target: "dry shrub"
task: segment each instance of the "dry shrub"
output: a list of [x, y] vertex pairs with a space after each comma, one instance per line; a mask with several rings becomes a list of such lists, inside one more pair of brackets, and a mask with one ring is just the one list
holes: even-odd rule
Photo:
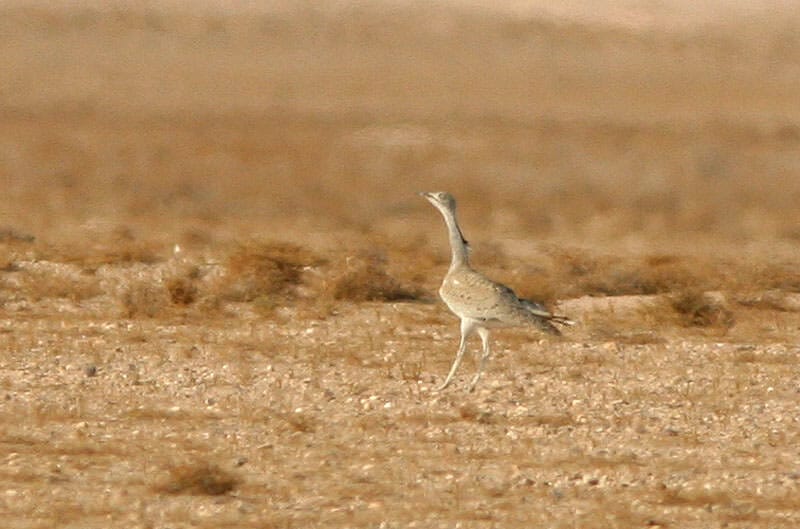
[[88, 239], [85, 244], [77, 244], [73, 242], [67, 242], [50, 245], [42, 243], [37, 246], [38, 259], [56, 262], [73, 264], [92, 269], [104, 265], [120, 265], [140, 263], [145, 264], [155, 264], [163, 261], [164, 246], [157, 242], [136, 239], [130, 228], [122, 226], [100, 240]]
[[795, 263], [769, 263], [769, 264], [757, 266], [751, 269], [749, 275], [751, 275], [748, 286], [751, 288], [755, 287], [759, 290], [777, 290], [789, 292], [800, 292], [800, 272]]
[[[543, 281], [564, 285], [561, 292], [557, 292], [557, 298], [599, 295], [608, 296], [633, 295], [652, 295], [672, 292], [693, 288], [709, 290], [720, 287], [721, 276], [714, 267], [692, 258], [669, 254], [657, 254], [628, 258], [604, 255], [594, 256], [582, 249], [550, 247], [544, 250], [551, 258], [554, 271], [549, 277], [544, 276]], [[545, 286], [542, 290], [545, 298], [553, 295]]]
[[0, 272], [16, 272], [20, 270], [19, 263], [18, 265], [14, 256], [10, 254], [6, 254], [4, 255], [0, 255]]
[[422, 361], [403, 361], [399, 363], [401, 379], [405, 381], [417, 381], [421, 380], [423, 369]]
[[249, 302], [263, 296], [294, 297], [296, 286], [301, 283], [304, 268], [321, 263], [320, 259], [306, 249], [289, 243], [276, 242], [274, 243], [256, 243], [240, 246], [229, 258], [227, 264], [227, 278], [221, 289], [221, 297], [226, 300]]
[[464, 405], [459, 408], [459, 415], [463, 420], [472, 421], [476, 420], [478, 416], [482, 413], [477, 406], [471, 403], [469, 403]]
[[[452, 424], [456, 418], [452, 414], [442, 413], [434, 413], [429, 411], [424, 413], [420, 412], [405, 412], [398, 418], [413, 425], [421, 425], [428, 426], [435, 425], [440, 426]], [[467, 417], [464, 417], [465, 420], [473, 420], [478, 416], [472, 416], [467, 411]]]
[[363, 253], [348, 259], [345, 272], [334, 281], [331, 293], [332, 297], [337, 300], [364, 301], [393, 301], [416, 300], [423, 296], [423, 292], [418, 288], [405, 286], [388, 274], [384, 258], [376, 253]]
[[518, 273], [506, 274], [500, 274], [492, 278], [513, 288], [519, 297], [538, 302], [550, 307], [559, 299], [571, 296], [568, 290], [572, 286], [562, 278], [554, 276], [552, 271], [537, 267], [527, 267]]
[[9, 226], [0, 227], [0, 243], [31, 243], [35, 241], [35, 237], [33, 235], [19, 231]]
[[169, 279], [166, 283], [166, 287], [173, 304], [182, 305], [189, 305], [196, 301], [197, 295], [197, 286], [188, 278], [180, 277]]
[[273, 416], [282, 420], [295, 432], [308, 433], [314, 432], [317, 426], [317, 422], [313, 416], [309, 414], [297, 411], [287, 412], [280, 412], [278, 411], [273, 413]]
[[196, 267], [192, 267], [166, 280], [165, 285], [170, 297], [172, 303], [178, 305], [189, 305], [197, 301], [198, 289], [196, 282], [199, 277], [199, 269]]
[[750, 349], [743, 349], [737, 351], [734, 355], [733, 362], [738, 363], [755, 363], [784, 365], [793, 365], [796, 361], [796, 355], [787, 352], [771, 353], [767, 351], [758, 351]]
[[686, 488], [676, 489], [668, 488], [663, 491], [662, 503], [666, 505], [679, 505], [701, 507], [706, 507], [712, 505], [730, 505], [734, 503], [733, 497], [728, 492], [720, 490], [708, 490], [697, 488]]
[[13, 289], [12, 285], [13, 281], [9, 272], [20, 272], [21, 268], [18, 262], [18, 254], [6, 244], [2, 244], [0, 240], [0, 305], [7, 297], [6, 292]]
[[553, 277], [546, 279], [549, 284], [564, 285], [565, 290], [555, 296], [543, 289], [544, 297], [577, 297], [585, 295], [607, 295], [640, 294], [649, 289], [640, 285], [641, 280], [629, 270], [622, 266], [621, 258], [593, 256], [581, 249], [552, 247], [543, 250], [551, 258], [554, 271]]
[[271, 316], [279, 306], [278, 299], [274, 296], [270, 296], [262, 295], [252, 300], [252, 305], [256, 312], [264, 316]]
[[162, 313], [170, 303], [170, 299], [167, 290], [160, 285], [155, 285], [149, 282], [143, 281], [138, 281], [130, 284], [122, 291], [121, 300], [124, 317], [131, 318], [143, 316], [152, 318]]
[[717, 327], [730, 328], [735, 322], [734, 314], [725, 305], [724, 300], [711, 294], [695, 290], [687, 290], [670, 297], [670, 305], [679, 316], [683, 325], [687, 326], [708, 327]]
[[543, 248], [544, 253], [550, 256], [558, 270], [563, 274], [575, 278], [585, 277], [595, 273], [603, 268], [609, 263], [601, 263], [599, 259], [588, 254], [588, 252], [574, 248], [564, 248], [552, 246]]
[[565, 414], [553, 414], [551, 415], [538, 415], [530, 417], [530, 421], [534, 424], [542, 426], [547, 426], [555, 428], [570, 426], [575, 424], [575, 420], [571, 415]]
[[122, 248], [112, 248], [102, 249], [95, 254], [87, 256], [83, 258], [79, 256], [75, 258], [75, 261], [90, 266], [143, 263], [141, 264], [155, 264], [163, 261], [163, 258], [151, 243], [133, 242]]
[[737, 303], [743, 306], [756, 309], [777, 311], [784, 312], [800, 312], [800, 295], [793, 293], [789, 293], [777, 290], [770, 290], [762, 292], [751, 292], [739, 294], [736, 299]]
[[670, 292], [700, 285], [702, 281], [695, 273], [696, 267], [675, 256], [652, 256], [644, 258], [641, 262], [616, 263], [610, 262], [612, 268], [596, 274], [583, 283], [587, 294], [622, 295], [651, 295]]
[[198, 462], [189, 464], [178, 465], [169, 469], [170, 478], [155, 487], [156, 492], [172, 494], [199, 495], [222, 495], [232, 491], [241, 481], [231, 473], [215, 465], [204, 462]]
[[493, 424], [498, 422], [498, 418], [494, 416], [491, 412], [479, 409], [476, 405], [469, 403], [459, 407], [459, 414], [462, 420], [476, 422], [482, 424]]
[[61, 274], [52, 273], [42, 270], [38, 270], [24, 274], [20, 282], [18, 293], [24, 297], [36, 301], [51, 298], [63, 298], [75, 301], [79, 301], [92, 298], [101, 295], [103, 291], [98, 280], [93, 276], [68, 277]]

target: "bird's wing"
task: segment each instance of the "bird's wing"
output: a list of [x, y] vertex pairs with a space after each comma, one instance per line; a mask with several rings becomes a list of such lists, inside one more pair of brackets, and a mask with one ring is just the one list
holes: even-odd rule
[[440, 290], [440, 295], [451, 310], [459, 316], [500, 325], [510, 325], [533, 324], [551, 334], [561, 334], [550, 322], [570, 325], [575, 323], [565, 317], [553, 315], [544, 305], [537, 302], [521, 299], [508, 287], [492, 280], [470, 269], [463, 269], [449, 273], [445, 279]]
[[515, 320], [519, 320], [519, 313], [529, 310], [535, 315], [546, 318], [550, 313], [545, 309], [527, 309], [519, 298], [511, 289], [484, 276], [472, 270], [462, 270], [448, 274], [440, 289], [440, 293], [443, 299], [456, 314], [481, 321], [505, 321], [510, 324]]

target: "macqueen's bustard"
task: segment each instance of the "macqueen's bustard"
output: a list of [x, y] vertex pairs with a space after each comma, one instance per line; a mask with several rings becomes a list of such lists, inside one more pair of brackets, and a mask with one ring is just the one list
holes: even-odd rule
[[509, 287], [493, 281], [471, 268], [469, 262], [468, 245], [458, 225], [456, 217], [456, 202], [453, 196], [445, 191], [419, 193], [435, 206], [442, 215], [447, 227], [452, 255], [450, 266], [439, 290], [440, 296], [448, 307], [461, 321], [461, 335], [460, 344], [451, 368], [445, 380], [437, 389], [442, 390], [450, 384], [462, 360], [468, 338], [476, 331], [482, 340], [482, 352], [479, 358], [477, 370], [469, 386], [469, 391], [473, 390], [480, 378], [490, 352], [489, 339], [489, 329], [493, 327], [508, 327], [532, 325], [547, 333], [559, 335], [560, 331], [552, 324], [574, 325], [574, 322], [563, 316], [553, 315], [543, 304], [519, 298]]

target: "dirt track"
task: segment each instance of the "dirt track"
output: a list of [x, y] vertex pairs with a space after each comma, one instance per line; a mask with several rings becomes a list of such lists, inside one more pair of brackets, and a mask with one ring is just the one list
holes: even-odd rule
[[[454, 3], [428, 11], [387, 3], [370, 7], [275, 3], [270, 9], [224, 10], [212, 0], [196, 11], [178, 1], [132, 9], [93, 3], [65, 6], [15, 2], [0, 9], [0, 512], [7, 528], [177, 527], [796, 527], [800, 522], [800, 373], [796, 361], [800, 331], [800, 108], [797, 104], [800, 20], [777, 1], [772, 10], [736, 8], [710, 15], [678, 3], [642, 6], [609, 2], [606, 19], [566, 2], [560, 10], [490, 9], [477, 2]], [[451, 390], [435, 393], [456, 349], [459, 325], [434, 296], [449, 257], [440, 217], [415, 191], [444, 188], [456, 194], [476, 267], [527, 296], [544, 300], [580, 322], [560, 340], [520, 329], [494, 333], [494, 355], [477, 392], [463, 391], [475, 365], [467, 361]]]

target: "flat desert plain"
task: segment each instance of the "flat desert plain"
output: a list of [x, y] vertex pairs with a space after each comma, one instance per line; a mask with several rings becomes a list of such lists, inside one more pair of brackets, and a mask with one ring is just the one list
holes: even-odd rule
[[[800, 17], [793, 2], [621, 2], [483, 2], [187, 2], [13, 1], [0, 5], [0, 515], [6, 528], [303, 528], [307, 527], [792, 528], [800, 526], [800, 103]], [[476, 269], [578, 321], [559, 338], [522, 328], [493, 332], [493, 355], [475, 393], [465, 391], [476, 364], [470, 354], [450, 389], [437, 391], [458, 346], [458, 321], [436, 297], [450, 255], [442, 218], [416, 191], [452, 191]]]

